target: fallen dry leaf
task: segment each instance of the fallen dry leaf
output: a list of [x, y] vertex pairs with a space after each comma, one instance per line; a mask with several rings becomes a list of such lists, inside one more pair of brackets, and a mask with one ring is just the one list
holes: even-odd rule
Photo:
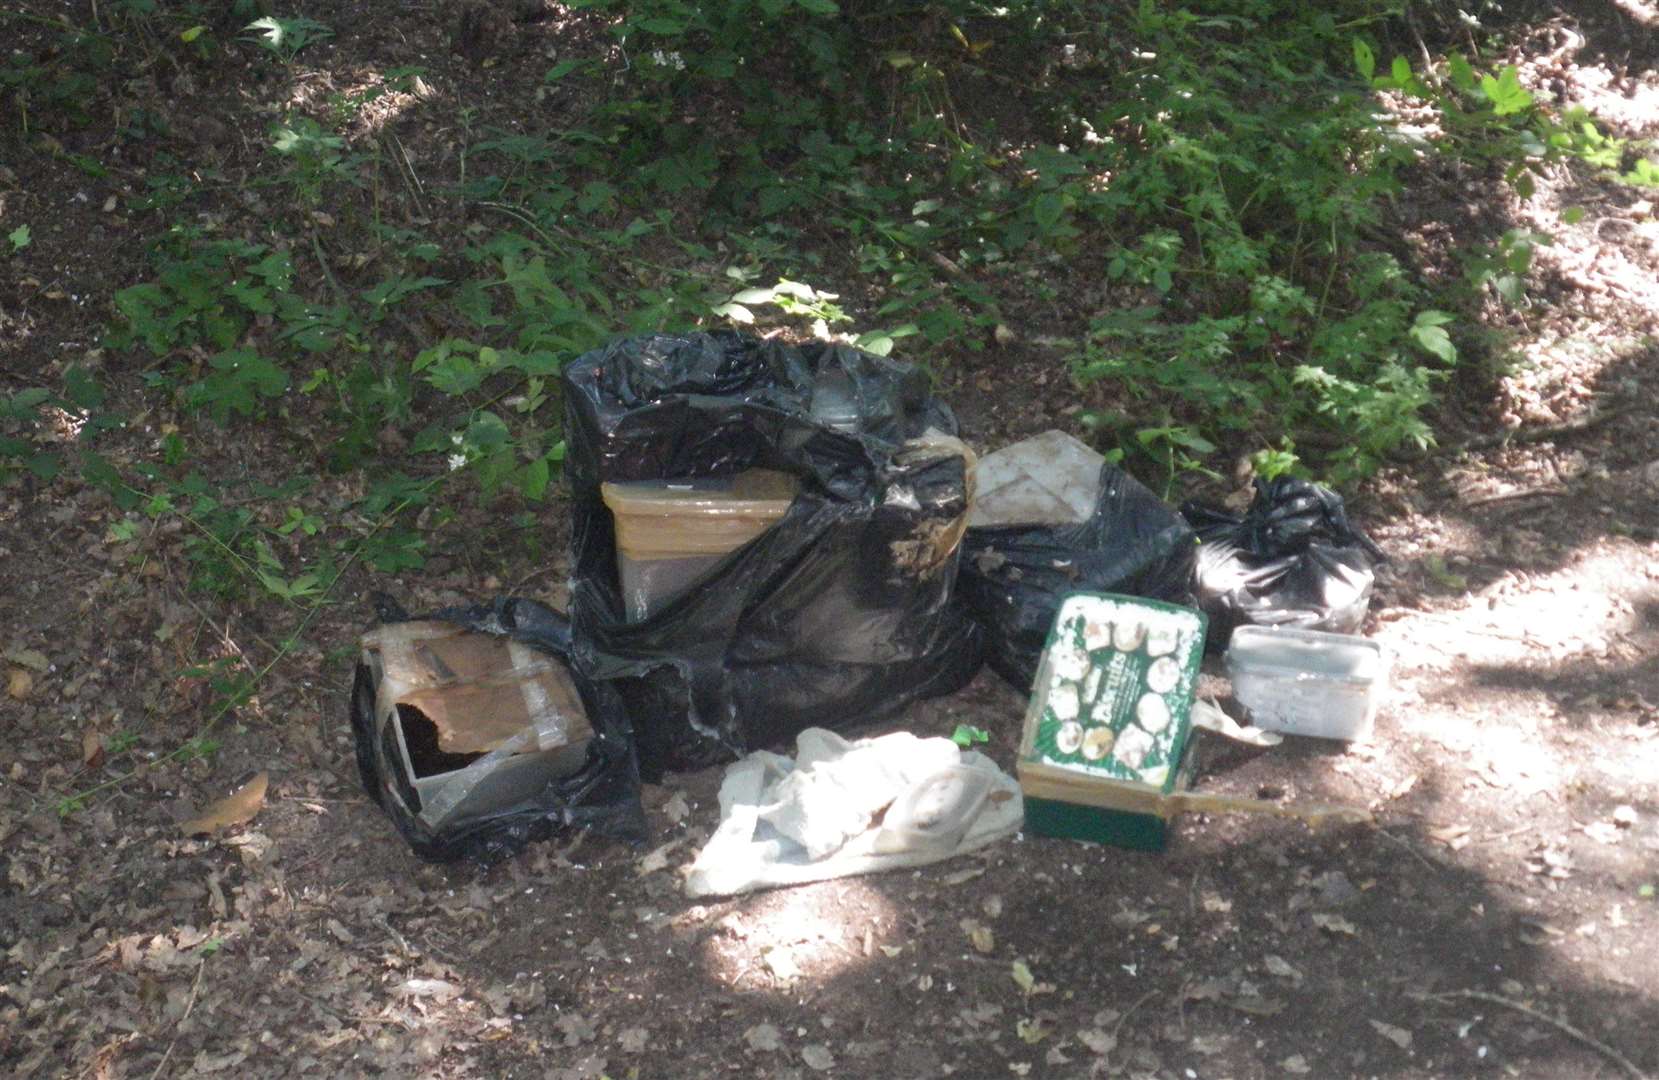
[[1602, 844], [1614, 844], [1619, 842], [1623, 835], [1619, 826], [1612, 821], [1596, 821], [1582, 826], [1582, 831], [1591, 838]]
[[659, 846], [641, 857], [636, 867], [636, 875], [643, 876], [664, 870], [670, 865], [668, 857], [671, 852], [685, 842], [686, 837], [681, 837]]
[[690, 813], [689, 803], [684, 793], [677, 790], [664, 805], [663, 812], [671, 823], [677, 823], [685, 819]]
[[1523, 920], [1517, 936], [1524, 944], [1535, 946], [1544, 944], [1554, 939], [1566, 936], [1565, 932], [1547, 923], [1536, 920]]
[[743, 1036], [744, 1040], [752, 1050], [765, 1052], [776, 1051], [782, 1047], [782, 1042], [780, 1030], [770, 1023], [761, 1023], [753, 1026], [746, 1030]]
[[1570, 854], [1565, 850], [1542, 842], [1526, 859], [1524, 864], [1529, 872], [1555, 879], [1564, 879], [1570, 877], [1574, 864]]
[[762, 954], [763, 960], [775, 977], [784, 982], [792, 981], [802, 974], [792, 951], [786, 946], [772, 946], [765, 949]]
[[1286, 1006], [1283, 1001], [1254, 995], [1225, 996], [1220, 1003], [1237, 1011], [1259, 1016], [1273, 1016], [1283, 1011]]
[[826, 1045], [814, 1044], [801, 1048], [801, 1058], [804, 1063], [816, 1071], [826, 1071], [832, 1068], [835, 1062], [833, 1055]]
[[1311, 1068], [1303, 1055], [1298, 1054], [1284, 1059], [1279, 1066], [1287, 1073], [1297, 1075], [1304, 1075], [1310, 1072]]
[[1300, 971], [1281, 957], [1274, 955], [1269, 955], [1264, 958], [1263, 964], [1268, 973], [1277, 977], [1289, 979], [1295, 982], [1300, 982], [1303, 977]]
[[1357, 936], [1357, 927], [1348, 920], [1340, 916], [1323, 913], [1316, 913], [1311, 917], [1315, 926], [1332, 933], [1338, 933], [1350, 936]]
[[22, 668], [14, 668], [9, 674], [7, 686], [7, 694], [15, 700], [21, 701], [27, 699], [34, 687], [34, 680], [30, 672]]
[[643, 1027], [631, 1027], [621, 1031], [618, 1037], [618, 1045], [622, 1052], [630, 1054], [636, 1054], [643, 1053], [649, 1045], [649, 1032]]
[[42, 673], [48, 672], [51, 663], [46, 656], [37, 650], [29, 649], [14, 649], [6, 651], [3, 657], [15, 664]]
[[1016, 1033], [1025, 1043], [1032, 1044], [1040, 1042], [1049, 1035], [1051, 1030], [1041, 1018], [1021, 1018], [1016, 1023]]
[[1412, 1043], [1412, 1033], [1405, 1029], [1372, 1019], [1368, 1022], [1377, 1032], [1403, 1050], [1409, 1049]]
[[1446, 845], [1453, 850], [1459, 850], [1467, 845], [1470, 841], [1470, 826], [1466, 824], [1454, 824], [1446, 826], [1432, 828], [1426, 831], [1429, 838]]
[[268, 772], [262, 771], [234, 792], [210, 806], [200, 815], [180, 824], [181, 830], [187, 835], [203, 835], [244, 823], [252, 819], [263, 806], [268, 788]]
[[993, 933], [991, 928], [973, 919], [963, 919], [960, 924], [962, 929], [967, 935], [973, 947], [980, 953], [990, 953], [994, 951], [995, 946]]
[[82, 743], [82, 761], [84, 766], [90, 769], [97, 769], [104, 763], [105, 753], [101, 735], [94, 729], [89, 728], [83, 732]]
[[1077, 1040], [1094, 1053], [1098, 1055], [1106, 1055], [1116, 1048], [1117, 1040], [1114, 1035], [1098, 1028], [1078, 1030], [1077, 1035]]

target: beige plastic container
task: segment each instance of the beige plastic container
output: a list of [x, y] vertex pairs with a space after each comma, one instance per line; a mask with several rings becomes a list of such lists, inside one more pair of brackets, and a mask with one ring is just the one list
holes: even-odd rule
[[602, 497], [614, 516], [619, 577], [628, 621], [642, 621], [683, 592], [725, 556], [753, 540], [786, 514], [798, 488], [795, 478], [782, 472], [754, 469], [727, 478], [601, 484]]

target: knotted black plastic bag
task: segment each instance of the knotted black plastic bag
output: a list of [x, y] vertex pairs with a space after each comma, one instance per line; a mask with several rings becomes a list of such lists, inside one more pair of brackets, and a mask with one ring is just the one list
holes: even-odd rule
[[1075, 591], [1107, 592], [1181, 603], [1188, 601], [1196, 543], [1193, 531], [1176, 511], [1116, 465], [1108, 463], [1101, 467], [1097, 497], [1089, 518], [1074, 524], [1002, 525], [970, 528], [966, 534], [958, 590], [961, 604], [986, 634], [986, 662], [1022, 691], [1031, 688], [1044, 646], [1063, 599]]
[[1199, 605], [1210, 617], [1210, 647], [1224, 648], [1234, 628], [1244, 623], [1346, 633], [1358, 631], [1368, 609], [1376, 565], [1387, 559], [1378, 546], [1349, 522], [1341, 496], [1305, 480], [1281, 477], [1270, 482], [1257, 478], [1252, 502], [1242, 517], [1218, 508], [1187, 502], [1181, 510], [1200, 538], [1194, 575], [1194, 591]]
[[[981, 663], [978, 629], [951, 603], [969, 500], [969, 469], [950, 409], [931, 396], [923, 371], [838, 344], [791, 346], [730, 332], [631, 338], [576, 359], [563, 375], [567, 423], [566, 471], [573, 499], [573, 616], [577, 665], [590, 677], [614, 688], [629, 707], [642, 775], [698, 767], [791, 739], [807, 726], [846, 730], [889, 715], [921, 697], [951, 692], [968, 682]], [[718, 562], [683, 592], [637, 622], [626, 622], [617, 573], [615, 526], [601, 495], [601, 483], [730, 476], [757, 467], [794, 476], [799, 490], [783, 519]]]
[[[572, 747], [568, 767], [541, 779], [539, 787], [517, 790], [513, 799], [490, 807], [485, 813], [450, 816], [434, 828], [430, 805], [424, 805], [390, 723], [381, 731], [376, 718], [377, 673], [367, 662], [357, 664], [350, 709], [358, 765], [365, 790], [379, 803], [418, 856], [436, 863], [468, 857], [489, 863], [516, 853], [527, 844], [573, 828], [588, 828], [635, 844], [646, 836], [631, 732], [624, 705], [612, 686], [585, 678], [570, 662], [572, 647], [570, 622], [563, 614], [527, 599], [501, 598], [490, 604], [447, 609], [414, 620], [387, 598], [376, 603], [382, 624], [447, 623], [461, 630], [513, 640], [563, 666], [579, 696], [582, 725], [592, 731], [581, 746]], [[514, 747], [504, 746], [496, 753], [456, 757], [445, 764], [475, 774], [491, 772]], [[479, 698], [461, 698], [456, 705], [476, 704]], [[443, 692], [446, 681], [439, 677], [434, 690]]]

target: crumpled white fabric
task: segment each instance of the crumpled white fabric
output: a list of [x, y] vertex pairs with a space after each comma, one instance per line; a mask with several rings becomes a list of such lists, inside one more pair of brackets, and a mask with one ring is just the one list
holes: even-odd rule
[[902, 733], [852, 741], [826, 729], [810, 728], [798, 734], [796, 758], [760, 750], [729, 766], [720, 791], [721, 824], [691, 866], [685, 890], [693, 898], [744, 893], [759, 888], [808, 882], [931, 863], [977, 849], [1017, 831], [1023, 822], [1023, 802], [1017, 782], [980, 753], [962, 750], [949, 740]]

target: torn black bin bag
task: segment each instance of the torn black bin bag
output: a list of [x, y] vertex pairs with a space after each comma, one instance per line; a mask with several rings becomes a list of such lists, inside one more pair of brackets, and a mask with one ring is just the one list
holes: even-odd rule
[[1102, 466], [1095, 505], [1088, 519], [1075, 524], [1003, 525], [969, 528], [964, 539], [963, 561], [957, 584], [959, 601], [985, 632], [986, 662], [1023, 692], [1030, 689], [1051, 628], [1063, 599], [1076, 591], [1108, 592], [1182, 603], [1188, 602], [1196, 543], [1193, 532], [1177, 512], [1115, 464]]
[[1209, 648], [1224, 649], [1237, 625], [1250, 624], [1347, 633], [1356, 632], [1367, 613], [1376, 565], [1387, 558], [1377, 545], [1349, 523], [1341, 496], [1306, 480], [1281, 477], [1270, 482], [1257, 478], [1253, 500], [1243, 515], [1189, 502], [1181, 510], [1200, 538], [1194, 577], [1197, 602], [1209, 617]]
[[[572, 604], [577, 664], [588, 677], [615, 689], [629, 708], [642, 776], [654, 780], [663, 770], [695, 768], [790, 739], [810, 725], [845, 731], [893, 713], [919, 698], [952, 692], [970, 680], [980, 664], [979, 632], [951, 603], [969, 497], [967, 466], [950, 409], [930, 395], [925, 373], [905, 364], [837, 345], [790, 346], [731, 332], [631, 338], [576, 359], [563, 374], [568, 443], [565, 468], [573, 496], [574, 577]], [[627, 623], [618, 582], [614, 523], [601, 495], [601, 483], [728, 476], [756, 468], [785, 472], [799, 485], [785, 516], [639, 622]]]
[[[632, 843], [644, 841], [646, 830], [628, 715], [613, 686], [588, 679], [571, 664], [571, 627], [565, 615], [527, 599], [501, 598], [490, 604], [450, 608], [415, 620], [387, 598], [376, 599], [382, 627], [365, 638], [365, 659], [357, 665], [351, 702], [351, 719], [361, 780], [419, 857], [435, 863], [465, 858], [492, 863], [565, 829], [585, 828]], [[386, 654], [369, 650], [368, 641], [408, 633], [414, 641], [401, 643], [423, 656], [439, 678], [434, 684], [408, 700], [441, 700], [457, 708], [457, 720], [487, 724], [493, 717], [468, 714], [517, 673], [491, 671], [477, 681], [459, 680], [446, 667], [442, 650], [470, 631], [468, 656], [480, 656], [476, 641], [501, 639], [525, 646], [516, 653], [566, 693], [567, 724], [580, 729], [581, 738], [560, 749], [556, 770], [530, 752], [519, 758], [510, 740], [494, 754], [444, 755], [435, 746], [415, 747], [415, 731], [426, 719], [397, 700], [397, 733], [376, 714]], [[446, 767], [490, 774], [490, 779], [467, 784], [467, 797], [486, 807], [475, 813], [465, 799], [434, 825], [435, 804], [463, 785], [427, 787], [429, 803], [423, 806], [416, 753], [423, 749]], [[469, 773], [449, 773], [470, 782]], [[528, 766], [511, 778], [502, 774]]]

